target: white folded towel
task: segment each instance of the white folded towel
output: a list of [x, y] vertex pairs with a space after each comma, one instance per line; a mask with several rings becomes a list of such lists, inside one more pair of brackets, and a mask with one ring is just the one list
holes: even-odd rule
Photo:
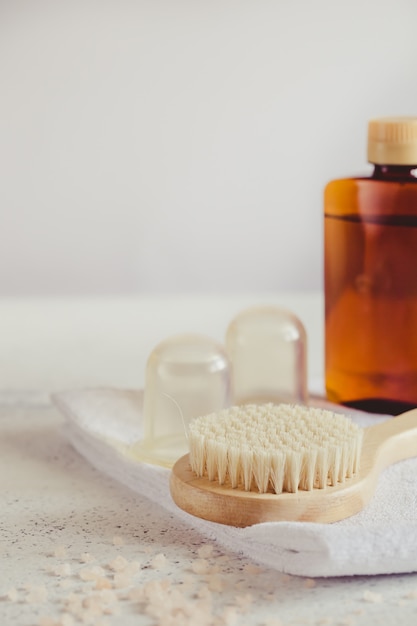
[[[261, 564], [289, 574], [316, 577], [401, 573], [417, 571], [417, 458], [401, 462], [386, 469], [381, 475], [374, 497], [364, 510], [352, 517], [332, 524], [322, 524], [307, 522], [274, 522], [258, 524], [244, 528], [230, 527], [196, 518], [179, 509], [172, 500], [169, 490], [169, 469], [136, 461], [129, 452], [131, 445], [142, 437], [142, 393], [138, 391], [107, 389], [65, 391], [54, 395], [53, 400], [66, 418], [65, 432], [73, 445], [87, 460], [102, 472], [161, 505], [177, 516], [179, 521], [192, 527], [231, 550], [241, 553]], [[366, 426], [388, 418], [344, 409], [360, 426]]]

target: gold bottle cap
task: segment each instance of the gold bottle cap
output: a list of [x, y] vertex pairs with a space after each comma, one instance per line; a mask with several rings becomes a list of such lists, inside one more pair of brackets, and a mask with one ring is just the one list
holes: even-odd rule
[[371, 120], [368, 125], [368, 161], [375, 164], [396, 165], [417, 165], [417, 117], [388, 117]]

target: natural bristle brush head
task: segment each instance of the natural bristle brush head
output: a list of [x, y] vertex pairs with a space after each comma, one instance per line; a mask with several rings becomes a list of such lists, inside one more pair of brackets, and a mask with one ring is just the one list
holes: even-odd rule
[[284, 492], [296, 492], [300, 489], [309, 490], [335, 484], [353, 476], [358, 467], [362, 441], [363, 430], [346, 417], [326, 410], [283, 404], [277, 405], [266, 404], [235, 407], [192, 420], [189, 429], [190, 468], [199, 477], [207, 476], [209, 481], [217, 481], [219, 485], [227, 484], [234, 488], [240, 488], [246, 491], [255, 490], [262, 494], [271, 491], [277, 494]]
[[361, 510], [368, 502], [373, 494], [380, 471], [388, 465], [417, 455], [417, 409], [364, 429], [358, 426], [345, 415], [318, 408], [283, 404], [237, 406], [194, 419], [190, 422], [188, 438], [190, 453], [178, 460], [172, 469], [170, 483], [171, 495], [178, 506], [189, 513], [207, 520], [235, 526], [246, 526], [267, 521], [299, 521], [332, 522], [351, 516]]

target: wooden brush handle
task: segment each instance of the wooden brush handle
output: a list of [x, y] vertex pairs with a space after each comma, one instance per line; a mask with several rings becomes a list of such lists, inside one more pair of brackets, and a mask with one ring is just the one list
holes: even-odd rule
[[171, 494], [177, 505], [184, 510], [196, 516], [207, 520], [240, 527], [268, 521], [293, 521], [334, 522], [350, 516], [360, 511], [369, 501], [373, 495], [380, 471], [389, 465], [404, 459], [417, 456], [417, 408], [404, 414], [377, 425], [365, 429], [359, 474], [343, 483], [324, 489], [281, 494], [248, 492], [223, 486], [206, 478], [199, 478], [191, 471], [188, 455], [179, 459], [172, 469], [170, 482]]
[[378, 473], [384, 468], [397, 462], [412, 457], [417, 456], [417, 409], [413, 409], [394, 418], [388, 419], [384, 422], [368, 427], [365, 432], [361, 458], [360, 473], [363, 477], [366, 473], [375, 471]]

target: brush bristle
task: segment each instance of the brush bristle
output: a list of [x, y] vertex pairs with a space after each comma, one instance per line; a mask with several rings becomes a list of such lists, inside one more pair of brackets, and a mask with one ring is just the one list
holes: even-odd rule
[[358, 470], [364, 430], [344, 416], [327, 410], [286, 404], [265, 404], [237, 406], [194, 419], [189, 426], [190, 465], [193, 471], [199, 477], [205, 476], [211, 481], [217, 480], [220, 485], [227, 484], [233, 488], [239, 488], [248, 491], [255, 487], [261, 494], [270, 491], [278, 494], [284, 491], [296, 493], [298, 489], [309, 490], [333, 485], [353, 476]]

